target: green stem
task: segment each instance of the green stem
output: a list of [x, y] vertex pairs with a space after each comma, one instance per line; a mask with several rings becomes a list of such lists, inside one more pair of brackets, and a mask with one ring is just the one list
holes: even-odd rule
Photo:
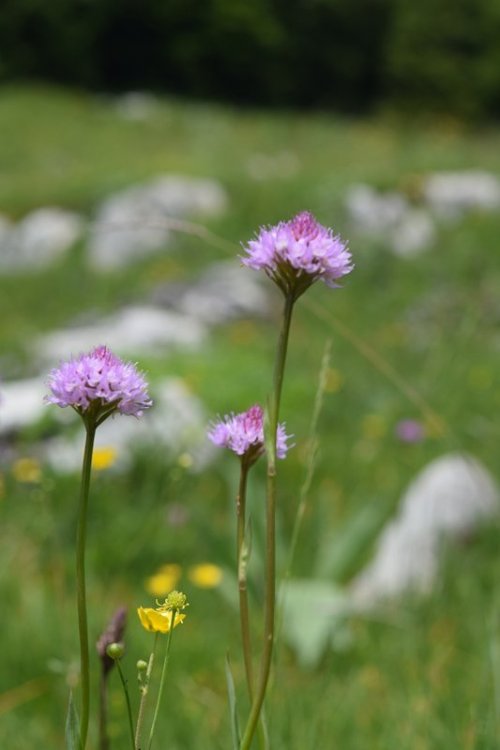
[[146, 703], [150, 679], [152, 671], [158, 640], [158, 632], [156, 632], [153, 646], [153, 650], [150, 655], [146, 672], [144, 684], [141, 688], [141, 698], [136, 726], [135, 741], [135, 750], [140, 750], [140, 738]]
[[172, 617], [170, 629], [168, 632], [168, 636], [165, 655], [161, 675], [156, 705], [151, 726], [147, 748], [147, 750], [150, 750], [159, 712], [159, 709], [166, 680], [166, 674], [173, 632], [174, 628], [175, 618], [177, 614], [177, 609], [171, 609]]
[[[247, 579], [247, 569], [249, 553], [249, 549], [245, 539], [246, 523], [246, 494], [249, 466], [242, 461], [241, 466], [239, 487], [236, 505], [237, 511], [237, 562], [240, 620], [241, 635], [247, 686], [250, 703], [253, 703], [253, 687], [254, 683], [253, 674], [251, 641], [249, 619], [249, 613]], [[269, 740], [265, 718], [262, 711], [259, 727], [259, 737], [262, 750], [269, 750]]]
[[131, 738], [132, 750], [135, 750], [135, 739], [131, 705], [129, 693], [127, 683], [123, 674], [119, 659], [115, 661], [119, 673], [125, 695], [126, 700], [128, 717], [130, 733]]
[[86, 439], [83, 459], [76, 546], [76, 573], [78, 617], [80, 648], [81, 699], [80, 737], [82, 750], [85, 750], [88, 731], [89, 717], [90, 688], [89, 665], [89, 647], [86, 598], [85, 561], [87, 514], [90, 482], [92, 457], [96, 428], [94, 423], [85, 423], [86, 431]]
[[251, 643], [249, 623], [249, 613], [247, 589], [247, 575], [248, 549], [245, 543], [246, 501], [246, 492], [248, 473], [248, 468], [242, 460], [241, 467], [239, 487], [236, 505], [237, 513], [237, 562], [240, 620], [241, 634], [247, 685], [250, 701], [253, 701], [253, 675], [251, 651]]
[[276, 521], [276, 444], [282, 388], [294, 299], [291, 294], [285, 297], [282, 327], [277, 348], [273, 382], [273, 390], [270, 401], [269, 414], [269, 424], [270, 438], [266, 443], [268, 447], [267, 455], [266, 516], [266, 577], [264, 643], [258, 687], [252, 706], [239, 750], [249, 750], [256, 728], [262, 708], [269, 678], [273, 649], [275, 619], [276, 573], [275, 531]]

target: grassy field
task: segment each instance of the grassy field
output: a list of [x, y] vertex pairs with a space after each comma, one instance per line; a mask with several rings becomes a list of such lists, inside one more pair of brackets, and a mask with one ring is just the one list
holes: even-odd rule
[[[347, 237], [350, 233], [343, 206], [346, 187], [360, 180], [381, 187], [405, 187], [433, 170], [478, 168], [500, 173], [500, 130], [466, 132], [446, 121], [425, 129], [385, 120], [344, 120], [325, 114], [265, 113], [165, 100], [142, 122], [125, 121], [111, 100], [57, 90], [12, 88], [0, 91], [0, 211], [16, 218], [41, 205], [60, 205], [90, 214], [102, 197], [119, 188], [165, 172], [217, 178], [231, 197], [228, 214], [207, 226], [226, 242], [217, 248], [191, 236], [179, 236], [175, 248], [121, 272], [100, 277], [86, 267], [81, 249], [49, 271], [0, 278], [0, 374], [3, 381], [39, 372], [30, 346], [38, 334], [66, 324], [88, 310], [106, 312], [144, 297], [159, 282], [193, 278], [213, 261], [229, 257], [262, 224], [273, 223], [306, 208]], [[373, 511], [373, 530], [391, 514], [408, 482], [429, 460], [448, 451], [469, 450], [498, 475], [499, 418], [500, 214], [475, 214], [441, 231], [437, 247], [417, 258], [403, 261], [367, 238], [349, 238], [357, 268], [339, 292], [316, 285], [298, 305], [292, 333], [282, 413], [297, 444], [280, 473], [280, 561], [285, 559], [309, 454], [308, 431], [325, 341], [333, 342], [329, 382], [319, 422], [320, 451], [294, 565], [297, 577], [317, 577], [320, 559], [327, 559], [361, 514]], [[467, 544], [444, 549], [442, 577], [431, 596], [392, 603], [371, 619], [351, 618], [337, 644], [314, 670], [301, 669], [287, 647], [280, 648], [268, 705], [273, 750], [341, 749], [346, 750], [492, 750], [500, 745], [500, 652], [499, 525], [492, 525]], [[237, 619], [232, 597], [234, 506], [238, 467], [225, 455], [200, 476], [167, 461], [159, 450], [140, 452], [127, 474], [100, 473], [93, 483], [88, 554], [91, 638], [96, 637], [118, 604], [131, 607], [124, 666], [134, 688], [136, 659], [147, 657], [151, 642], [134, 617], [134, 607], [151, 603], [143, 581], [164, 563], [215, 563], [226, 571], [222, 590], [203, 590], [182, 579], [191, 602], [188, 619], [176, 638], [157, 747], [172, 750], [220, 750], [231, 747], [224, 674], [224, 656], [229, 650], [238, 686], [243, 686]], [[68, 686], [75, 683], [78, 649], [74, 599], [73, 552], [78, 476], [60, 477], [44, 467], [37, 483], [21, 483], [11, 468], [12, 459], [36, 455], [34, 440], [54, 428], [45, 424], [2, 446], [0, 586], [4, 615], [0, 653], [0, 746], [15, 750], [62, 747]], [[242, 321], [218, 328], [202, 350], [140, 361], [153, 383], [163, 375], [178, 375], [203, 402], [209, 415], [242, 409], [267, 397], [279, 316], [273, 319]], [[354, 345], [359, 337], [422, 397], [420, 408]], [[121, 692], [114, 674], [111, 701], [113, 749], [128, 747]], [[416, 445], [400, 444], [393, 434], [398, 419], [420, 418], [427, 426], [427, 439]], [[346, 562], [326, 578], [343, 585], [371, 554], [371, 538]], [[264, 466], [253, 477], [256, 559], [262, 534], [259, 521]], [[174, 502], [186, 508], [186, 523], [173, 528], [167, 512]], [[259, 581], [255, 581], [253, 624], [257, 641], [261, 631]], [[265, 179], [255, 179], [255, 159], [271, 166]]]

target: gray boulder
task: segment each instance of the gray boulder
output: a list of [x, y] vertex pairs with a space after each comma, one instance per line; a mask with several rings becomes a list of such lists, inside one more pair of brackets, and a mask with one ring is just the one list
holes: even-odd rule
[[226, 209], [227, 197], [221, 185], [213, 180], [173, 176], [164, 176], [145, 184], [131, 187], [112, 195], [101, 204], [91, 228], [88, 249], [89, 261], [94, 269], [104, 271], [121, 268], [136, 260], [149, 255], [167, 246], [171, 240], [172, 230], [182, 230], [177, 220], [192, 216], [209, 217], [220, 215]]
[[141, 353], [164, 355], [167, 348], [195, 348], [201, 346], [208, 332], [201, 322], [185, 315], [150, 306], [137, 306], [126, 308], [91, 325], [63, 329], [42, 336], [38, 341], [35, 348], [42, 361], [53, 362], [88, 351], [100, 344], [106, 344], [114, 351], [132, 356]]
[[439, 568], [441, 542], [443, 538], [462, 539], [475, 531], [479, 526], [498, 514], [500, 497], [498, 489], [487, 469], [471, 456], [460, 454], [449, 454], [433, 461], [418, 474], [401, 499], [399, 515], [384, 529], [379, 539], [373, 559], [353, 581], [350, 588], [351, 605], [360, 610], [368, 609], [386, 599], [411, 591], [426, 592], [434, 585]]
[[82, 235], [85, 225], [83, 218], [78, 214], [54, 207], [48, 207], [39, 209], [29, 214], [17, 224], [9, 224], [5, 218], [0, 218], [0, 273], [15, 273], [46, 268], [63, 256], [69, 248], [75, 244]]

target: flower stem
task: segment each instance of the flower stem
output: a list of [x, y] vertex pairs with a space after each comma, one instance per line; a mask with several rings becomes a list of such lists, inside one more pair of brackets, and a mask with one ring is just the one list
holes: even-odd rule
[[267, 455], [266, 516], [266, 577], [264, 643], [258, 686], [239, 750], [249, 750], [256, 728], [262, 708], [269, 678], [273, 650], [275, 621], [276, 573], [275, 531], [276, 521], [276, 444], [280, 405], [287, 350], [294, 300], [292, 295], [288, 293], [285, 297], [282, 326], [277, 348], [273, 381], [273, 391], [271, 395], [269, 409], [269, 423], [270, 439], [265, 442], [268, 446]]
[[175, 620], [178, 610], [172, 608], [171, 613], [172, 619], [167, 641], [165, 655], [160, 680], [160, 682], [157, 699], [148, 741], [147, 750], [150, 750], [158, 716], [159, 709], [166, 680], [166, 675], [173, 632]]
[[153, 650], [150, 655], [144, 683], [141, 687], [141, 698], [136, 726], [135, 741], [135, 750], [140, 750], [140, 738], [146, 702], [150, 679], [151, 676], [158, 639], [158, 632], [156, 632], [153, 646]]
[[[249, 545], [245, 542], [246, 519], [246, 492], [249, 467], [243, 460], [241, 466], [239, 487], [236, 505], [237, 511], [237, 562], [240, 620], [241, 635], [247, 686], [250, 703], [253, 702], [254, 685], [252, 659], [247, 582], [247, 569], [249, 553]], [[269, 750], [269, 741], [266, 722], [262, 711], [259, 727], [259, 737], [262, 750]]]
[[90, 688], [89, 667], [89, 646], [86, 599], [85, 561], [87, 515], [92, 457], [96, 429], [95, 424], [86, 421], [86, 439], [83, 459], [76, 545], [76, 573], [78, 617], [80, 648], [81, 699], [80, 737], [82, 750], [85, 750], [88, 731], [89, 717]]
[[245, 542], [246, 504], [246, 492], [248, 473], [248, 468], [242, 460], [241, 467], [239, 487], [236, 506], [237, 512], [237, 562], [240, 620], [242, 644], [247, 685], [250, 701], [253, 701], [253, 675], [251, 651], [251, 643], [249, 623], [249, 613], [247, 589], [247, 576], [248, 548]]
[[122, 684], [125, 695], [126, 700], [128, 717], [130, 733], [131, 738], [132, 750], [135, 750], [135, 739], [131, 705], [129, 693], [127, 683], [124, 676], [120, 663], [118, 658], [115, 663], [117, 667]]

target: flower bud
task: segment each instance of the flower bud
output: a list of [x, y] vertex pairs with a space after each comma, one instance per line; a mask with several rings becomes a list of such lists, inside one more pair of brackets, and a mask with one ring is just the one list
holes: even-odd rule
[[124, 653], [124, 647], [123, 643], [114, 642], [107, 646], [106, 651], [107, 655], [115, 661], [121, 659]]
[[138, 660], [136, 666], [137, 669], [139, 673], [146, 671], [148, 666], [147, 662], [143, 660]]
[[172, 610], [182, 610], [188, 606], [187, 597], [184, 593], [176, 590], [169, 593], [165, 601], [165, 605]]

